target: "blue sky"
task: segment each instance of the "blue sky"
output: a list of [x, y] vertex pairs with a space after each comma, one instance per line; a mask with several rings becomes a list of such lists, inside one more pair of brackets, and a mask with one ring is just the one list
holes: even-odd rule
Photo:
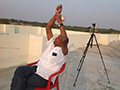
[[93, 23], [97, 23], [97, 27], [100, 28], [104, 28], [108, 29], [111, 28], [115, 29], [120, 30], [120, 0], [0, 0], [0, 18], [7, 18], [11, 19], [12, 18], [21, 20], [32, 21], [44, 22], [48, 22], [53, 15], [54, 15], [56, 6], [59, 4], [62, 4], [63, 6], [63, 8], [62, 15], [65, 16], [65, 25], [77, 26], [88, 27]]

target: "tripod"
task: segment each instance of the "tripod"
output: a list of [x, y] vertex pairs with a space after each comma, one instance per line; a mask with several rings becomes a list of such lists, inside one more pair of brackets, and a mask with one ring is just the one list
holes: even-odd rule
[[78, 65], [77, 70], [78, 71], [77, 75], [75, 79], [75, 81], [73, 85], [74, 86], [75, 86], [79, 75], [81, 69], [85, 58], [89, 47], [91, 44], [91, 49], [93, 45], [93, 36], [95, 38], [96, 44], [101, 58], [105, 72], [106, 75], [108, 80], [108, 83], [110, 83], [110, 82], [107, 71], [105, 64], [103, 59], [102, 54], [99, 47], [97, 40], [97, 39], [94, 33], [95, 29], [95, 25], [97, 25], [93, 23], [92, 26], [93, 24], [93, 31], [90, 38], [84, 51], [80, 61]]

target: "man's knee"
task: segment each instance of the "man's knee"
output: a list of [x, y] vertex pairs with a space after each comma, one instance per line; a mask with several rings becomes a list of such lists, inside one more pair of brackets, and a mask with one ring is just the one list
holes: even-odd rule
[[15, 74], [24, 73], [24, 70], [26, 66], [21, 66], [17, 67], [17, 68], [15, 72]]

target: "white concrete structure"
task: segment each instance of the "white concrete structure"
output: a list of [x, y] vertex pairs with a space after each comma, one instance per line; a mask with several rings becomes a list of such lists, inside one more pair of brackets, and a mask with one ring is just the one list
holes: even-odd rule
[[[20, 65], [18, 64], [23, 64], [37, 60], [38, 60], [44, 50], [45, 50], [46, 46], [46, 41], [47, 41], [45, 28], [41, 27], [24, 26], [16, 25], [10, 25], [0, 24], [0, 68], [6, 68], [11, 66]], [[70, 51], [73, 50], [74, 50], [80, 47], [84, 47], [86, 46], [91, 34], [89, 33], [82, 32], [68, 31], [67, 29], [68, 36], [70, 40], [69, 41], [69, 46], [68, 46]], [[96, 34], [99, 44], [107, 45], [111, 42], [115, 41], [120, 40], [120, 35], [116, 34]], [[59, 29], [53, 29], [55, 36], [59, 34]]]

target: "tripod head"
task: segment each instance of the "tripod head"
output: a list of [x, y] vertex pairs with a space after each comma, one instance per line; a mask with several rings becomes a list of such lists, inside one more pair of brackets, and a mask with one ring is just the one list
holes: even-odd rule
[[96, 25], [96, 23], [92, 23], [93, 27], [97, 26]]
[[90, 26], [86, 29], [91, 29], [89, 30], [93, 33], [91, 34], [94, 34], [95, 30], [96, 23], [92, 23], [92, 26]]
[[[92, 33], [91, 35], [93, 38], [94, 35], [96, 23], [92, 23]], [[92, 37], [90, 44], [91, 42], [90, 46], [92, 49], [93, 43], [93, 39]], [[91, 28], [91, 27], [89, 28], [90, 30]]]

